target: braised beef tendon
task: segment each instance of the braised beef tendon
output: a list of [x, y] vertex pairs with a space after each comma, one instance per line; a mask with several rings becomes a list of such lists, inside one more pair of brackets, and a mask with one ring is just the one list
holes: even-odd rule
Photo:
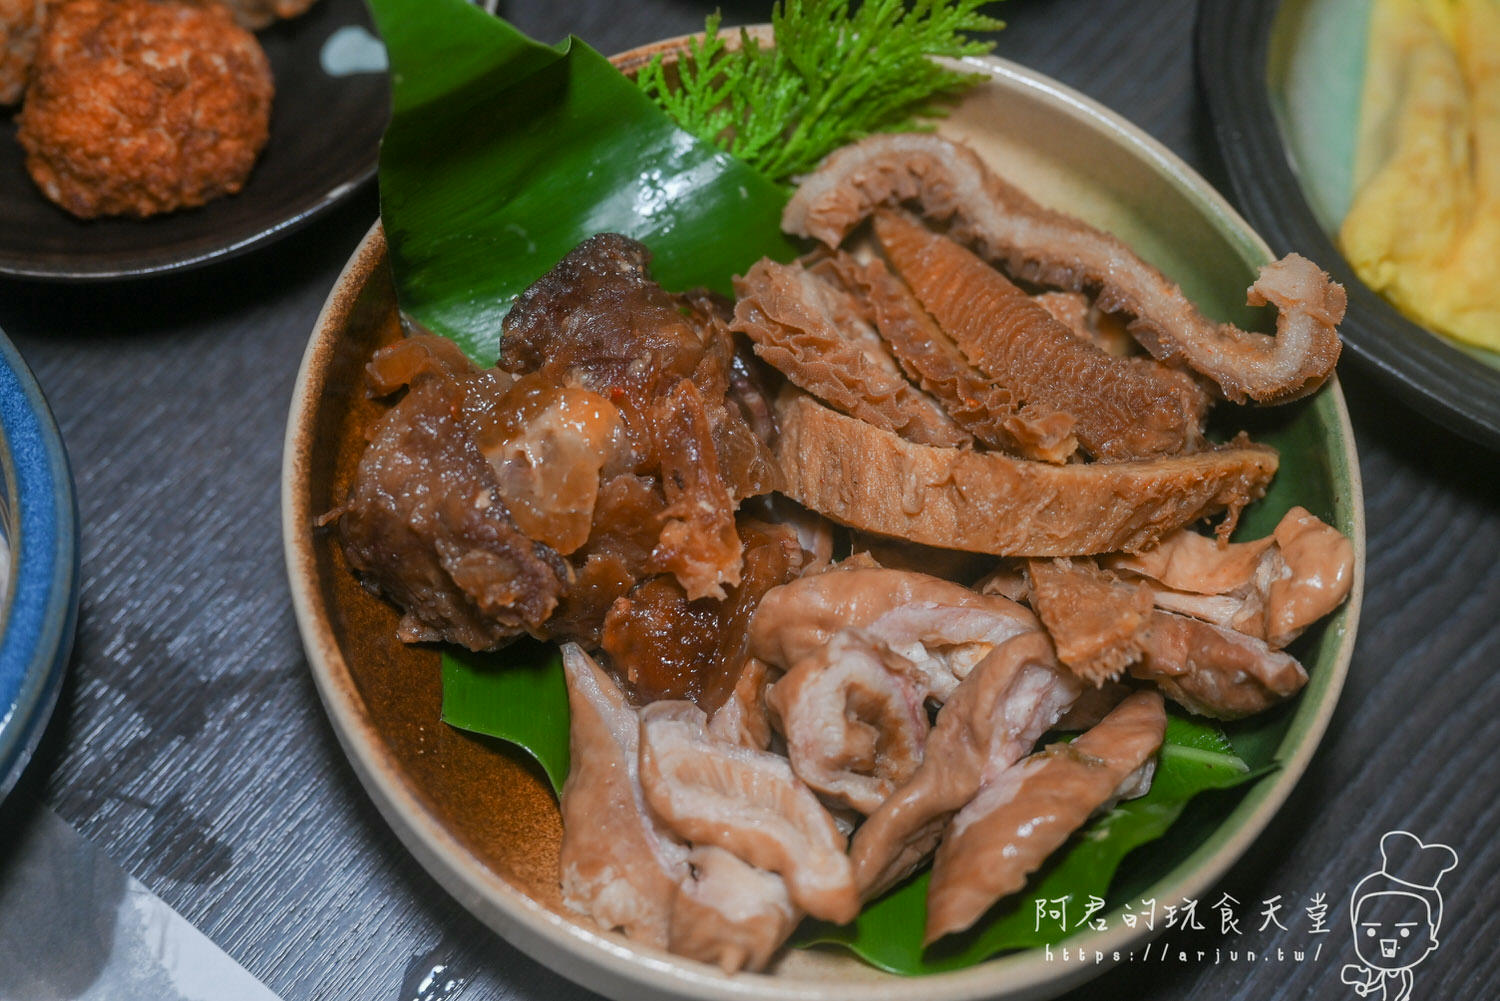
[[621, 414], [607, 398], [579, 387], [554, 385], [538, 375], [519, 378], [486, 415], [470, 414], [470, 424], [482, 452], [497, 476], [501, 499], [520, 529], [528, 536], [566, 556], [579, 550], [590, 538], [602, 477], [620, 470], [630, 457]]
[[505, 319], [498, 367], [516, 374], [539, 372], [561, 382], [571, 382], [598, 390], [620, 390], [629, 394], [635, 407], [642, 409], [681, 378], [691, 378], [706, 355], [728, 346], [718, 344], [702, 310], [702, 300], [692, 303], [666, 292], [649, 277], [649, 253], [642, 244], [618, 234], [604, 233], [585, 240], [521, 294]]
[[612, 604], [605, 618], [601, 644], [616, 671], [641, 703], [662, 699], [690, 699], [710, 713], [722, 706], [739, 681], [748, 656], [751, 619], [766, 592], [797, 577], [806, 556], [791, 528], [743, 517], [737, 530], [744, 547], [743, 571], [739, 584], [731, 588], [724, 600], [690, 598], [676, 578], [668, 574], [649, 578]]
[[401, 345], [375, 364], [383, 376], [400, 367], [411, 384], [405, 396], [381, 419], [359, 464], [355, 482], [339, 520], [345, 552], [352, 567], [403, 610], [399, 636], [404, 642], [449, 641], [474, 650], [497, 647], [522, 634], [541, 631], [567, 586], [568, 568], [556, 551], [523, 535], [500, 499], [500, 483], [462, 417], [468, 386], [478, 372], [435, 362], [443, 350], [422, 340]]
[[620, 235], [605, 234], [586, 240], [520, 298], [507, 318], [499, 368], [481, 370], [447, 341], [413, 337], [382, 351], [369, 366], [372, 391], [383, 396], [406, 390], [379, 424], [339, 519], [346, 553], [364, 579], [403, 609], [402, 638], [411, 642], [445, 640], [476, 650], [495, 649], [522, 634], [598, 645], [608, 609], [643, 581], [665, 573], [689, 598], [722, 598], [741, 581], [744, 558], [733, 512], [741, 499], [770, 490], [777, 482], [767, 445], [751, 426], [750, 418], [770, 411], [753, 373], [735, 354], [726, 303], [705, 293], [670, 295], [649, 279], [645, 247]]
[[607, 397], [620, 409], [636, 450], [638, 474], [659, 469], [658, 448], [682, 429], [675, 408], [661, 404], [684, 379], [692, 383], [701, 401], [720, 474], [735, 500], [772, 490], [776, 477], [767, 451], [744, 414], [755, 406], [742, 395], [755, 381], [735, 359], [735, 344], [727, 326], [731, 306], [724, 300], [700, 290], [679, 295], [666, 292], [649, 277], [649, 252], [638, 242], [607, 232], [586, 240], [519, 297], [505, 321], [498, 367], [515, 374], [539, 373], [559, 384], [582, 386]]
[[732, 587], [741, 582], [742, 550], [734, 522], [735, 502], [720, 475], [701, 394], [689, 380], [680, 380], [658, 404], [656, 416], [661, 480], [668, 506], [664, 511], [665, 522], [652, 555], [653, 568], [674, 574], [690, 598], [725, 598], [725, 585]]
[[[499, 366], [517, 375], [541, 377], [558, 384], [582, 387], [607, 398], [619, 411], [634, 461], [629, 474], [654, 477], [662, 504], [650, 520], [657, 537], [644, 564], [631, 560], [630, 573], [637, 581], [647, 572], [672, 572], [690, 599], [720, 597], [741, 578], [741, 549], [732, 517], [738, 500], [771, 490], [776, 479], [766, 447], [751, 427], [741, 406], [728, 398], [732, 385], [743, 388], [744, 379], [732, 372], [735, 345], [725, 324], [729, 305], [705, 293], [670, 295], [649, 278], [647, 252], [641, 244], [615, 234], [601, 234], [584, 241], [520, 297], [506, 319]], [[595, 527], [618, 532], [608, 508], [596, 512]], [[631, 511], [631, 523], [639, 524], [641, 512]]]

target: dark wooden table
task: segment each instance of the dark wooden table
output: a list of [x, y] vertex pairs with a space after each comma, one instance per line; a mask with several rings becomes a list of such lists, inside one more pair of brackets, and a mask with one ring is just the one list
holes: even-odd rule
[[[377, 212], [369, 189], [318, 223], [263, 252], [186, 276], [105, 287], [66, 288], [0, 282], [0, 322], [35, 369], [60, 423], [75, 469], [83, 527], [82, 602], [76, 652], [58, 712], [21, 789], [51, 806], [287, 1000], [412, 998], [418, 977], [440, 963], [466, 982], [463, 998], [583, 998], [586, 993], [490, 934], [428, 878], [377, 816], [341, 752], [309, 679], [283, 575], [278, 506], [282, 436], [292, 382], [310, 327], [337, 272]], [[1500, 457], [1481, 452], [1399, 405], [1346, 364], [1341, 371], [1358, 438], [1369, 520], [1368, 591], [1351, 679], [1318, 756], [1278, 818], [1222, 886], [1247, 908], [1242, 939], [1221, 939], [1213, 912], [1183, 944], [1206, 955], [1110, 971], [1077, 996], [1244, 999], [1353, 997], [1338, 971], [1352, 957], [1347, 899], [1357, 879], [1377, 866], [1379, 835], [1397, 827], [1456, 848], [1460, 867], [1444, 880], [1443, 946], [1416, 971], [1418, 999], [1500, 997], [1500, 892], [1500, 765]], [[1084, 91], [1141, 125], [1225, 189], [1192, 66], [1193, 2], [1010, 0], [996, 51]], [[698, 28], [713, 4], [699, 0], [514, 2], [501, 10], [525, 30], [550, 42], [571, 29], [605, 53]], [[1300, 906], [1315, 892], [1327, 895], [1330, 931], [1320, 958], [1276, 960], [1273, 951], [1309, 943]], [[1257, 932], [1259, 902], [1279, 894], [1288, 931]], [[763, 21], [768, 3], [726, 0], [726, 22]], [[1266, 954], [1255, 963], [1212, 953], [1232, 945]]]

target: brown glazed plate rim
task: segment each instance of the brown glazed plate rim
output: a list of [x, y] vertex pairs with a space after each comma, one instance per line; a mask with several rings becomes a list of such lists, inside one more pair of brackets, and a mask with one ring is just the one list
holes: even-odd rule
[[[985, 997], [1016, 1000], [1052, 997], [1102, 972], [1112, 964], [1049, 963], [1039, 949], [1007, 954], [965, 970], [908, 979], [881, 974], [853, 957], [816, 950], [799, 952], [775, 974], [726, 976], [716, 968], [628, 942], [533, 898], [487, 865], [434, 811], [423, 789], [402, 766], [373, 720], [345, 656], [350, 623], [341, 610], [330, 606], [318, 548], [330, 544], [312, 527], [323, 506], [315, 498], [328, 493], [328, 470], [317, 466], [327, 444], [319, 440], [318, 418], [351, 388], [330, 388], [329, 375], [341, 339], [372, 281], [389, 283], [383, 234], [377, 221], [356, 250], [331, 292], [309, 341], [295, 387], [286, 436], [282, 485], [284, 547], [296, 616], [314, 680], [339, 740], [364, 787], [409, 851], [458, 901], [519, 949], [560, 974], [613, 998], [635, 998], [644, 993], [680, 999], [764, 998], [791, 1001], [955, 1001]], [[1304, 694], [1279, 749], [1280, 769], [1253, 786], [1211, 836], [1151, 886], [1162, 898], [1197, 897], [1219, 880], [1268, 824], [1307, 766], [1334, 711], [1352, 655], [1364, 582], [1364, 514], [1357, 458], [1342, 393], [1334, 379], [1316, 401], [1330, 429], [1327, 462], [1356, 553], [1355, 585], [1314, 683]], [[1174, 196], [1253, 260], [1270, 261], [1270, 250], [1218, 193], [1160, 144], [1114, 113], [1039, 73], [987, 56], [966, 62], [1004, 93], [1015, 93], [1104, 136], [1172, 188]], [[1150, 929], [1117, 926], [1072, 937], [1068, 945], [1122, 957], [1148, 939]], [[618, 66], [634, 66], [657, 51], [676, 49], [681, 40], [671, 39], [614, 57]]]

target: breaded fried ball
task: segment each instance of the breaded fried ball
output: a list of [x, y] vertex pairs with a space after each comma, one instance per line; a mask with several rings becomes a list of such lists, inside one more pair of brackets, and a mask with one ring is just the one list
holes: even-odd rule
[[14, 104], [20, 100], [24, 90], [46, 15], [48, 0], [0, 0], [0, 106]]
[[273, 87], [267, 58], [252, 34], [235, 24], [226, 8], [155, 0], [66, 0], [54, 8], [41, 42], [19, 121], [18, 137], [27, 152], [27, 169], [44, 194], [67, 211], [84, 218], [106, 215], [146, 216], [191, 206], [240, 190], [267, 138]]
[[[239, 24], [252, 30], [258, 30], [267, 26], [279, 19], [289, 19], [299, 16], [311, 7], [316, 0], [222, 0], [231, 10]], [[220, 2], [220, 0], [210, 0], [210, 2]]]

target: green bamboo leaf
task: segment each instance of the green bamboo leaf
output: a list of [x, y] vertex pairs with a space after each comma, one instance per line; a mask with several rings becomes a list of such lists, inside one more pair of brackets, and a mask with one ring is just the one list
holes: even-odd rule
[[555, 47], [540, 44], [464, 0], [370, 0], [391, 64], [393, 109], [380, 157], [381, 212], [401, 308], [425, 328], [453, 339], [483, 365], [496, 359], [502, 319], [516, 296], [582, 240], [599, 232], [617, 231], [642, 241], [653, 253], [652, 273], [669, 290], [704, 286], [728, 293], [731, 277], [765, 255], [788, 261], [796, 250], [778, 227], [786, 194], [751, 168], [685, 132], [602, 56], [574, 37]]
[[[1085, 828], [1034, 877], [1023, 893], [998, 905], [967, 933], [948, 937], [924, 951], [922, 941], [930, 873], [926, 870], [870, 905], [850, 925], [834, 926], [819, 922], [805, 922], [793, 944], [803, 947], [826, 943], [845, 947], [871, 964], [894, 973], [912, 975], [958, 969], [977, 964], [1000, 952], [1055, 943], [1078, 931], [1075, 920], [1083, 914], [1089, 896], [1105, 899], [1116, 869], [1130, 851], [1165, 834], [1192, 797], [1204, 791], [1234, 787], [1265, 773], [1265, 769], [1252, 770], [1234, 753], [1223, 731], [1215, 724], [1171, 711], [1153, 784], [1146, 796], [1121, 804]], [[1071, 926], [1065, 927], [1054, 920], [1038, 920], [1038, 907], [1065, 898]]]
[[442, 660], [442, 721], [455, 727], [508, 741], [523, 749], [541, 765], [558, 795], [569, 771], [569, 712], [567, 690], [557, 647], [532, 641], [515, 644], [502, 654], [475, 654], [464, 651], [445, 651]]

